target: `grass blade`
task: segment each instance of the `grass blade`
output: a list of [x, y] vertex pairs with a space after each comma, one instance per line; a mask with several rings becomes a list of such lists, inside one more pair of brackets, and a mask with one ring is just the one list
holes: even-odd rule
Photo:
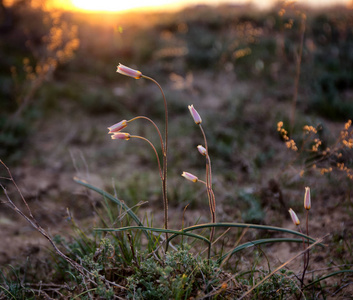
[[[217, 227], [231, 227], [244, 228], [248, 228], [264, 230], [270, 230], [274, 231], [283, 232], [299, 236], [313, 242], [316, 242], [316, 240], [306, 235], [296, 231], [288, 229], [272, 226], [254, 224], [238, 223], [208, 223], [204, 224], [196, 225], [188, 227], [183, 230], [185, 232], [196, 230], [204, 228]], [[176, 235], [171, 235], [173, 236], [169, 237], [168, 242], [172, 240], [172, 239], [176, 237]], [[324, 245], [320, 244], [318, 244], [322, 246]]]
[[229, 257], [237, 252], [247, 248], [262, 244], [272, 243], [283, 242], [294, 242], [301, 243], [304, 241], [301, 239], [281, 238], [270, 238], [268, 239], [262, 239], [248, 242], [240, 245], [225, 254], [220, 258], [219, 258], [217, 262], [220, 263], [222, 263], [224, 259], [228, 258]]
[[353, 273], [353, 270], [342, 270], [338, 271], [331, 273], [316, 280], [305, 286], [304, 289], [305, 289], [313, 285], [314, 285], [319, 282], [333, 276], [343, 273]]
[[[93, 186], [85, 181], [81, 180], [76, 177], [74, 177], [74, 181], [77, 183], [82, 185], [94, 191], [117, 204], [120, 208], [124, 209], [129, 216], [133, 219], [138, 226], [142, 227], [144, 226], [143, 224], [134, 212], [123, 202], [116, 198], [112, 195], [94, 186]], [[144, 233], [148, 240], [148, 241], [152, 243], [152, 239], [150, 235], [146, 230], [142, 229], [143, 233]]]
[[209, 246], [210, 244], [210, 240], [200, 235], [191, 233], [188, 233], [184, 231], [171, 230], [171, 229], [156, 228], [140, 226], [128, 226], [130, 227], [114, 228], [97, 228], [94, 230], [99, 231], [106, 231], [111, 232], [116, 231], [114, 232], [120, 231], [124, 231], [134, 229], [146, 230], [151, 231], [157, 232], [170, 233], [176, 236], [181, 235], [189, 236], [198, 239], [205, 241]]

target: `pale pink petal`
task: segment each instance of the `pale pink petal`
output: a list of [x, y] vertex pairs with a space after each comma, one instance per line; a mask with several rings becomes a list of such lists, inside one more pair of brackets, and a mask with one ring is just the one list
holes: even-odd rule
[[189, 105], [188, 107], [191, 114], [196, 124], [199, 124], [203, 121], [202, 120], [200, 116], [196, 110], [193, 106], [194, 105]]
[[192, 174], [187, 172], [183, 172], [181, 176], [182, 176], [188, 180], [193, 182], [197, 182], [198, 181], [198, 177], [196, 177], [196, 176]]
[[142, 77], [142, 73], [140, 71], [132, 69], [128, 67], [121, 64], [120, 63], [117, 67], [117, 72], [124, 75], [135, 78], [136, 79], [140, 79]]

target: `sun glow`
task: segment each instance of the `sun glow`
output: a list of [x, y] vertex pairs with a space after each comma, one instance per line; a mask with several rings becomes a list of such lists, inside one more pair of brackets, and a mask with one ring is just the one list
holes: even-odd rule
[[107, 12], [114, 12], [127, 10], [138, 9], [152, 9], [157, 7], [164, 6], [170, 4], [174, 4], [178, 1], [173, 0], [169, 1], [161, 0], [136, 0], [132, 1], [114, 0], [116, 1], [108, 0], [71, 0], [72, 4], [75, 9], [87, 11], [93, 11], [98, 12], [96, 11]]

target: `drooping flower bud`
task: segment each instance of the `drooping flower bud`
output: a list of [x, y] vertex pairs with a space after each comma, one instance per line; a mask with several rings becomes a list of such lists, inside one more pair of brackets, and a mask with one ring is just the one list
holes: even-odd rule
[[140, 71], [132, 69], [119, 63], [119, 65], [117, 67], [117, 72], [124, 75], [135, 78], [136, 79], [140, 79], [142, 77], [142, 73]]
[[193, 182], [197, 182], [198, 181], [198, 177], [196, 177], [196, 176], [192, 174], [187, 172], [183, 172], [181, 176], [182, 176], [188, 180]]
[[202, 121], [201, 117], [200, 116], [196, 110], [193, 106], [194, 105], [189, 105], [188, 107], [191, 114], [194, 120], [197, 125], [201, 123]]
[[305, 187], [304, 205], [304, 207], [306, 210], [310, 210], [311, 206], [311, 200], [310, 189], [309, 187]]
[[115, 133], [110, 137], [113, 139], [118, 139], [129, 140], [131, 136], [130, 135], [129, 133], [119, 132]]
[[289, 210], [290, 215], [292, 220], [295, 225], [299, 225], [300, 223], [300, 221], [296, 214], [292, 209], [291, 207]]
[[122, 120], [122, 121], [113, 125], [109, 127], [108, 126], [109, 132], [107, 133], [113, 133], [118, 132], [127, 126], [127, 122], [126, 120]]
[[207, 152], [205, 148], [201, 145], [198, 145], [197, 148], [200, 154], [204, 156], [206, 156]]

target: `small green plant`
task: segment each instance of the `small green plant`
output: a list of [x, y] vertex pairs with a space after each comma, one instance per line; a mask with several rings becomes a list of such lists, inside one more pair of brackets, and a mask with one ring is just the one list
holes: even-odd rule
[[[285, 270], [286, 269], [281, 269], [280, 271], [272, 276], [258, 287], [254, 292], [254, 296], [258, 299], [287, 299], [292, 296], [296, 295], [300, 290], [298, 286], [293, 272]], [[257, 280], [261, 280], [268, 274], [264, 273], [259, 276]]]
[[210, 262], [198, 256], [195, 257], [188, 249], [178, 248], [167, 253], [163, 261], [152, 257], [142, 262], [136, 267], [133, 275], [127, 278], [129, 290], [128, 299], [187, 299], [191, 297], [199, 296], [207, 294], [214, 287], [220, 285], [222, 271], [217, 266], [214, 262]]

